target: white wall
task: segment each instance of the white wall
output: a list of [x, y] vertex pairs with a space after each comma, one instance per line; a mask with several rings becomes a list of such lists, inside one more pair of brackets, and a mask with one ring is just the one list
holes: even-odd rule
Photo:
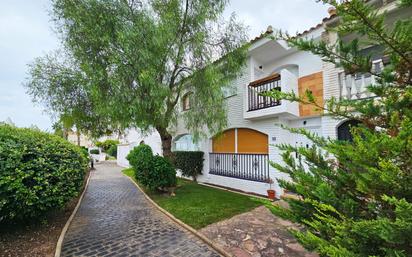
[[135, 129], [129, 129], [126, 134], [125, 138], [127, 143], [118, 145], [117, 152], [117, 165], [124, 167], [129, 167], [129, 164], [126, 158], [129, 152], [142, 141], [151, 147], [154, 154], [162, 155], [161, 139], [159, 135], [155, 130], [150, 133], [145, 135]]

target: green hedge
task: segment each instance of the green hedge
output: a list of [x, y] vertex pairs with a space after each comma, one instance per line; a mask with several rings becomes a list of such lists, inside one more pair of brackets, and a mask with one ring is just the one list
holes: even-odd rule
[[127, 159], [134, 170], [136, 179], [143, 185], [149, 189], [152, 190], [164, 189], [170, 187], [176, 186], [177, 181], [176, 176], [176, 172], [173, 166], [166, 158], [159, 156], [153, 156], [152, 150], [149, 145], [141, 144], [136, 147], [128, 154]]
[[102, 142], [96, 142], [96, 146], [101, 148], [103, 152], [108, 153], [107, 150], [108, 152], [111, 147], [116, 147], [117, 150], [117, 145], [121, 143], [117, 140], [115, 140], [109, 139]]
[[112, 145], [107, 151], [106, 153], [109, 155], [114, 157], [117, 158], [117, 145]]
[[100, 154], [100, 150], [98, 149], [91, 149], [90, 152], [90, 154], [96, 154], [96, 155]]
[[192, 177], [195, 182], [197, 177], [202, 172], [203, 166], [204, 157], [204, 153], [200, 151], [176, 151], [174, 152], [173, 153], [173, 162], [176, 168], [180, 169], [182, 173], [182, 175], [188, 177]]
[[47, 212], [53, 210], [63, 207], [69, 200], [78, 195], [82, 185], [88, 164], [86, 155], [82, 149], [57, 136], [42, 132], [38, 130], [16, 128], [8, 125], [0, 125], [0, 221], [2, 222], [35, 219], [39, 218]]

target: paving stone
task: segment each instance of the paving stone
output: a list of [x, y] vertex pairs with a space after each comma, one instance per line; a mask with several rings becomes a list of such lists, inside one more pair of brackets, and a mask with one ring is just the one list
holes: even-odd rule
[[220, 256], [216, 252], [190, 233], [176, 224], [152, 206], [130, 180], [121, 174], [121, 168], [112, 163], [95, 164], [96, 170], [92, 172], [90, 182], [79, 209], [72, 222], [65, 236], [61, 253], [61, 257], [76, 256], [142, 256], [146, 257], [165, 256], [183, 257], [196, 256], [212, 257]]
[[231, 254], [238, 257], [317, 257], [317, 254], [311, 253], [304, 249], [288, 231], [289, 228], [299, 228], [292, 223], [281, 219], [275, 216], [265, 207], [261, 206], [249, 212], [238, 215], [226, 220], [212, 224], [200, 230], [204, 235]]

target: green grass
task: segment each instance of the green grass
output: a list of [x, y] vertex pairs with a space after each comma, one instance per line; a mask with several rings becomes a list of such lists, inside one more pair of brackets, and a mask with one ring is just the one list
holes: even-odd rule
[[[145, 191], [156, 203], [182, 221], [187, 224], [196, 229], [202, 228], [208, 225], [234, 216], [235, 215], [251, 210], [263, 204], [263, 201], [254, 197], [244, 195], [204, 186], [187, 180], [178, 179], [178, 187], [175, 192], [176, 196], [170, 196], [168, 195], [146, 190], [142, 187]], [[132, 178], [137, 182], [134, 177], [134, 172], [132, 168], [123, 170], [124, 174]]]

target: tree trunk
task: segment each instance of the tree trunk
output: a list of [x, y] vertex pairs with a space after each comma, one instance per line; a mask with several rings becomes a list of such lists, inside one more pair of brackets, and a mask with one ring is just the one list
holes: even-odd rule
[[79, 130], [77, 128], [76, 132], [77, 138], [77, 145], [80, 146], [81, 142], [81, 135]]
[[163, 128], [158, 127], [156, 128], [159, 134], [161, 139], [163, 156], [169, 159], [170, 159], [172, 154], [171, 150], [172, 142], [172, 136], [167, 130]]

